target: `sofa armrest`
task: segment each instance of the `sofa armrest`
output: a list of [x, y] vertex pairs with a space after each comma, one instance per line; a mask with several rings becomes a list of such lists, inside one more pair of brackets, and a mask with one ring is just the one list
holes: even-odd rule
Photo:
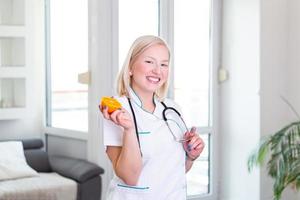
[[104, 173], [104, 169], [94, 164], [85, 160], [78, 159], [62, 156], [49, 156], [49, 160], [52, 170], [62, 175], [63, 176], [70, 178], [80, 183], [84, 182], [89, 179]]

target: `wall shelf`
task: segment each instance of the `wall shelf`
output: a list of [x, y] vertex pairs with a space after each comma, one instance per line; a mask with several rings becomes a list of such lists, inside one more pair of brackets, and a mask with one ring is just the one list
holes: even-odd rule
[[28, 84], [30, 68], [28, 68], [30, 61], [28, 50], [31, 47], [27, 45], [28, 36], [30, 36], [30, 28], [26, 23], [26, 15], [25, 15], [28, 2], [27, 0], [0, 0], [0, 120], [7, 120], [20, 119], [26, 117], [28, 106], [27, 95], [28, 97]]
[[15, 67], [13, 66], [3, 67], [4, 66], [0, 67], [0, 78], [10, 77], [11, 78], [17, 78], [26, 77], [28, 73], [28, 72], [25, 67]]
[[13, 26], [5, 25], [0, 25], [0, 37], [25, 37], [26, 33], [26, 31], [25, 26], [19, 26], [11, 25]]
[[27, 112], [26, 108], [1, 108], [0, 111], [0, 120], [10, 120], [21, 119], [26, 117], [26, 112]]

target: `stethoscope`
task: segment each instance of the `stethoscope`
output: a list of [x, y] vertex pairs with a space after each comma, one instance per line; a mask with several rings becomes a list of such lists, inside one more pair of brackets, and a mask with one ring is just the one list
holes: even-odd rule
[[[182, 138], [178, 139], [173, 132], [170, 127], [169, 122], [168, 124], [167, 112], [170, 111], [175, 113], [179, 118], [177, 119], [180, 119], [186, 130], [184, 131], [188, 131], [188, 129], [185, 122], [184, 121], [181, 115], [175, 108], [167, 106], [164, 102], [160, 101], [160, 102], [164, 107], [163, 112], [162, 110], [162, 115], [163, 119], [167, 125], [169, 130], [173, 136], [174, 140], [178, 142], [184, 142], [188, 140]], [[130, 100], [131, 99], [127, 97], [128, 102], [132, 113], [134, 122], [136, 135], [138, 143], [140, 150], [141, 150], [140, 144], [140, 140], [138, 131], [136, 118], [134, 110], [132, 104]]]

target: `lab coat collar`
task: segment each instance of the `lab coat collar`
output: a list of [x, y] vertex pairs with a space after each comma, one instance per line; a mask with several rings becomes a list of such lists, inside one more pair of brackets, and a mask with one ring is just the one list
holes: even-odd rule
[[[140, 98], [134, 90], [130, 87], [129, 89], [129, 93], [130, 97], [136, 104], [142, 108], [143, 108], [143, 106], [142, 102]], [[153, 100], [155, 105], [158, 105], [159, 101], [156, 95], [154, 93]]]

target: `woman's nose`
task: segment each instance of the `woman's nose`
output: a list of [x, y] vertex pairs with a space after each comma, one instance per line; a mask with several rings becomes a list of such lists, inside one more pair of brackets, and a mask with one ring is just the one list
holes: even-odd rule
[[158, 65], [160, 64], [155, 64], [155, 67], [153, 68], [153, 72], [157, 74], [160, 74], [161, 70], [160, 66]]

